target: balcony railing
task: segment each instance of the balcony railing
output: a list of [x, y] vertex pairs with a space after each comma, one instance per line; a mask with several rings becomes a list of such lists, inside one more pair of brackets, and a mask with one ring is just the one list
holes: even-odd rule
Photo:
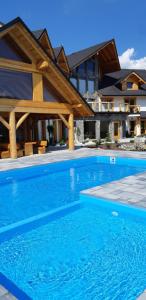
[[93, 111], [98, 112], [125, 112], [133, 114], [138, 113], [140, 113], [140, 105], [121, 104], [120, 102], [119, 106], [115, 105], [115, 103], [113, 102], [102, 102], [90, 101], [88, 102], [91, 107], [92, 107]]

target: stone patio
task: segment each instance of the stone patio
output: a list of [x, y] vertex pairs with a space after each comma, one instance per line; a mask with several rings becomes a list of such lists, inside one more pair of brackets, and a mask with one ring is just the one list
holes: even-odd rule
[[108, 199], [106, 200], [118, 201], [123, 203], [132, 205], [140, 207], [146, 208], [146, 172], [145, 172], [143, 173], [142, 173], [126, 177], [122, 179], [117, 181], [113, 181], [109, 183], [89, 189], [85, 190], [80, 193], [82, 193], [94, 196], [94, 197]]
[[64, 150], [52, 151], [48, 153], [40, 155], [36, 154], [37, 155], [27, 156], [15, 159], [0, 159], [0, 171], [18, 168], [22, 168], [35, 165], [45, 164], [60, 161], [74, 159], [84, 157], [97, 156], [128, 157], [135, 158], [146, 159], [146, 152], [125, 151], [121, 151], [103, 150], [84, 148], [81, 148], [74, 151]]
[[10, 292], [1, 285], [0, 286], [0, 300], [17, 300], [16, 296], [15, 298], [11, 293], [8, 293]]

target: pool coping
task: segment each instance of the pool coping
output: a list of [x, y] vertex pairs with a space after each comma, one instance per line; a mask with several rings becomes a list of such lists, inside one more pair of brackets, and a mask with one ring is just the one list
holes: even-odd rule
[[42, 155], [34, 154], [36, 155], [27, 156], [15, 159], [1, 159], [0, 162], [0, 172], [3, 171], [22, 168], [46, 164], [51, 164], [49, 163], [64, 161], [69, 160], [73, 160], [79, 158], [97, 156], [105, 156], [120, 157], [129, 158], [146, 159], [146, 152], [130, 151], [107, 150], [94, 149], [86, 148], [81, 148], [71, 151], [67, 150], [63, 150], [53, 151]]

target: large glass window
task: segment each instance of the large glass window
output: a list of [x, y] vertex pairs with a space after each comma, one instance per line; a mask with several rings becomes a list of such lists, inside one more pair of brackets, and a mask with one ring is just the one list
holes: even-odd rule
[[94, 80], [88, 80], [88, 92], [92, 94], [93, 92], [94, 94]]
[[23, 62], [27, 63], [31, 63], [30, 59], [25, 55], [25, 54], [19, 47], [12, 39], [11, 37], [7, 36], [6, 36], [0, 39], [0, 57], [2, 58], [14, 60]]
[[77, 88], [77, 82], [76, 78], [70, 78], [70, 80], [75, 87]]
[[0, 98], [18, 99], [31, 100], [32, 100], [32, 74], [23, 72], [0, 69]]
[[49, 86], [49, 84], [46, 78], [43, 77], [43, 98], [44, 100], [50, 102], [48, 101], [53, 102], [57, 102], [58, 97], [56, 94], [55, 96], [52, 90]]
[[86, 80], [82, 79], [79, 79], [79, 90], [81, 94], [85, 94], [86, 92]]
[[84, 62], [83, 64], [81, 64], [78, 68], [78, 75], [81, 76], [85, 76], [86, 71], [85, 64]]
[[92, 60], [88, 60], [87, 63], [87, 70], [88, 76], [94, 76], [95, 72], [95, 62]]

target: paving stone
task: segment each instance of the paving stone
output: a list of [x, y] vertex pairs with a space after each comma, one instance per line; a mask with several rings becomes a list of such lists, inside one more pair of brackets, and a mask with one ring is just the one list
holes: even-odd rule
[[0, 297], [0, 300], [16, 300], [18, 299], [11, 294], [9, 293], [6, 294]]
[[139, 300], [146, 300], [146, 290], [136, 299]]
[[0, 287], [0, 297], [8, 293], [8, 292], [1, 284]]

